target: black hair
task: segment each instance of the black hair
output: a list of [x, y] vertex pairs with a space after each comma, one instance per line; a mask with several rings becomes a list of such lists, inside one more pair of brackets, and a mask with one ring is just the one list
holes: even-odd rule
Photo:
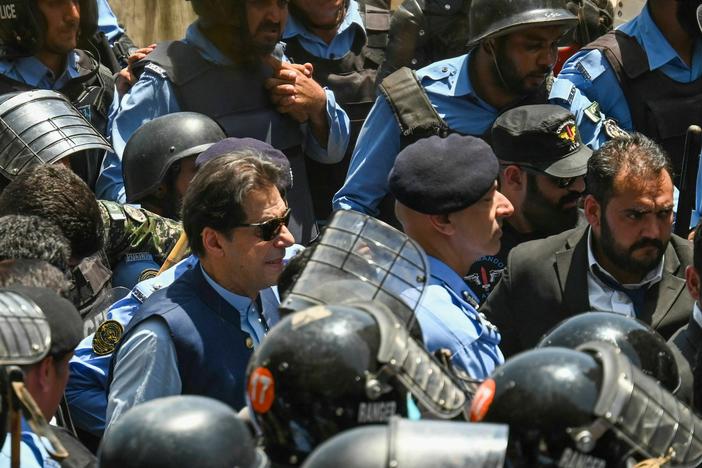
[[588, 162], [586, 180], [587, 192], [593, 196], [602, 207], [606, 206], [614, 191], [614, 181], [620, 175], [626, 173], [628, 180], [637, 181], [655, 180], [665, 170], [673, 179], [673, 169], [669, 158], [663, 149], [651, 139], [639, 133], [633, 133], [628, 136], [617, 137], [609, 141], [593, 153]]
[[98, 252], [104, 246], [104, 228], [101, 213], [96, 198], [87, 185], [69, 169], [60, 165], [39, 165], [20, 174], [7, 186], [0, 196], [0, 216], [13, 214], [37, 216], [50, 221], [60, 228], [63, 234], [70, 241], [71, 255], [75, 260], [86, 257]]
[[13, 259], [35, 259], [45, 261], [64, 272], [68, 270], [71, 253], [70, 244], [57, 226], [49, 221], [35, 216], [7, 215], [0, 218], [0, 260]]
[[244, 205], [246, 198], [251, 191], [269, 187], [278, 187], [282, 173], [278, 166], [263, 159], [259, 156], [241, 157], [240, 151], [229, 155], [218, 157], [204, 165], [196, 174], [186, 192], [183, 202], [182, 218], [183, 226], [193, 253], [202, 257], [205, 253], [201, 235], [204, 228], [208, 227], [228, 235], [232, 228], [247, 221]]

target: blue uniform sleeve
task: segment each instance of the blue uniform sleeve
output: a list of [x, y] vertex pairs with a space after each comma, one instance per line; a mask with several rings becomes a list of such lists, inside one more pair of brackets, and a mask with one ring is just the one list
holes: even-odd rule
[[569, 103], [570, 110], [575, 114], [584, 109], [585, 101], [581, 100], [568, 100], [567, 96], [571, 91], [563, 92], [570, 86], [576, 89], [591, 102], [597, 101], [603, 114], [608, 118], [614, 119], [622, 129], [629, 131], [634, 129], [631, 117], [631, 113], [618, 79], [607, 59], [599, 50], [587, 50], [575, 54], [565, 63], [554, 83], [554, 89], [561, 92], [557, 97], [552, 89], [551, 98], [559, 97]]
[[106, 414], [107, 430], [127, 411], [134, 406], [158, 398], [180, 394], [182, 389], [175, 348], [168, 327], [161, 317], [151, 317], [136, 326], [130, 334], [128, 339], [117, 352], [113, 380], [110, 386]]
[[306, 133], [305, 152], [310, 158], [316, 161], [327, 164], [332, 164], [337, 163], [343, 160], [350, 138], [350, 121], [345, 111], [336, 102], [334, 93], [330, 90], [325, 88], [326, 97], [327, 97], [326, 105], [327, 119], [329, 127], [329, 136], [326, 145], [326, 149], [322, 148], [308, 128], [303, 129]]
[[109, 124], [111, 129], [111, 140], [114, 150], [106, 154], [96, 185], [96, 194], [99, 199], [111, 200], [126, 203], [122, 170], [122, 155], [127, 142], [133, 133], [146, 122], [163, 115], [180, 111], [174, 92], [168, 80], [161, 76], [146, 70], [139, 80], [129, 92], [123, 96], [117, 111], [113, 113], [113, 118]]
[[99, 31], [104, 33], [111, 45], [125, 32], [120, 26], [117, 18], [110, 6], [107, 0], [97, 0], [98, 12], [98, 27]]
[[376, 101], [361, 130], [350, 164], [345, 183], [333, 198], [333, 209], [349, 209], [359, 211], [371, 215], [377, 215], [380, 202], [388, 194], [387, 177], [400, 150], [400, 130], [395, 117], [385, 98], [381, 95]]

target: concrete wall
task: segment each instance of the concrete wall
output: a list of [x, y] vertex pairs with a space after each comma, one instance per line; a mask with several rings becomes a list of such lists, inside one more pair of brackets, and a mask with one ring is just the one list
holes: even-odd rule
[[111, 6], [115, 12], [120, 22], [127, 28], [127, 32], [137, 45], [145, 45], [164, 40], [177, 39], [183, 37], [187, 26], [194, 20], [195, 16], [192, 10], [190, 3], [184, 0], [108, 0]]

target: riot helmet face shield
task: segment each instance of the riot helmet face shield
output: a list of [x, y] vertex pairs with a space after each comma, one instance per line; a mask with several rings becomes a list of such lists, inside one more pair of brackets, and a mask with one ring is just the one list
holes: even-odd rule
[[321, 442], [344, 430], [364, 424], [384, 423], [393, 415], [407, 415], [407, 393], [413, 395], [425, 410], [441, 418], [453, 418], [462, 412], [466, 399], [462, 391], [423, 348], [410, 337], [407, 331], [387, 308], [379, 304], [364, 303], [343, 306], [339, 305], [313, 307], [290, 315], [277, 324], [251, 358], [247, 372], [247, 402], [253, 418], [263, 435], [268, 454], [274, 462], [297, 465]]
[[403, 233], [372, 217], [353, 211], [341, 211], [334, 214], [317, 242], [306, 249], [307, 260], [297, 278], [285, 296], [281, 298], [281, 311], [288, 313], [321, 304], [369, 301], [378, 302], [388, 307], [405, 327], [414, 333], [418, 326], [414, 313], [425, 291], [428, 279], [428, 261], [420, 246]]

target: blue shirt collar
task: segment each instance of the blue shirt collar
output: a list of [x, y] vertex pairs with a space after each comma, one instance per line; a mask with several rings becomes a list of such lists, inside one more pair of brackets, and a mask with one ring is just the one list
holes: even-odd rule
[[199, 264], [205, 279], [208, 283], [222, 298], [239, 312], [240, 316], [246, 319], [248, 310], [253, 302], [250, 298], [238, 295], [224, 288], [213, 280], [207, 273], [202, 266], [202, 264]]
[[[467, 54], [453, 58], [433, 63], [419, 70], [417, 74], [421, 81], [425, 77], [433, 81], [428, 83], [422, 83], [427, 89], [437, 93], [448, 96], [464, 96], [473, 95], [479, 98], [471, 85], [468, 67], [473, 51]], [[448, 83], [448, 89], [444, 81], [445, 79]]]
[[[689, 68], [673, 48], [655, 23], [650, 13], [648, 3], [642, 9], [640, 14], [631, 21], [622, 25], [619, 29], [623, 32], [636, 38], [645, 50], [647, 55], [650, 69], [655, 70], [676, 59], [678, 60], [680, 65]], [[697, 38], [694, 50], [694, 55], [702, 54], [702, 42]]]
[[478, 299], [467, 285], [462, 277], [442, 261], [432, 256], [427, 255], [431, 275], [432, 279], [445, 284], [450, 289], [461, 297], [463, 298], [467, 293], [477, 301]]
[[30, 86], [37, 88], [42, 88], [42, 81], [54, 84], [53, 88], [60, 88], [69, 80], [78, 77], [79, 73], [77, 63], [78, 55], [74, 52], [70, 52], [67, 56], [66, 70], [56, 78], [53, 72], [35, 56], [23, 57], [1, 62], [4, 66], [0, 68], [0, 73], [7, 74], [7, 70], [14, 69], [19, 80]]
[[[357, 31], [365, 36], [365, 30], [362, 18], [359, 11], [359, 6], [356, 0], [351, 0], [349, 7], [343, 20], [339, 27], [337, 34], [338, 35], [350, 28], [356, 28]], [[326, 45], [326, 43], [320, 38], [308, 30], [304, 25], [291, 15], [289, 14], [283, 35], [283, 39], [291, 38], [299, 35], [308, 40], [321, 43]]]

